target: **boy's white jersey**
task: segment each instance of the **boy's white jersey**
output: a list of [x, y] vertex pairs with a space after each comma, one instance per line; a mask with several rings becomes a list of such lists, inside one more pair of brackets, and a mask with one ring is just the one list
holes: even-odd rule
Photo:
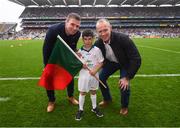
[[[88, 51], [82, 48], [78, 51], [82, 56], [82, 58], [83, 62], [87, 64], [88, 68], [92, 69], [94, 67], [99, 63], [102, 63], [104, 61], [104, 57], [103, 57], [102, 53], [98, 47], [94, 46], [93, 45], [89, 51]], [[94, 90], [98, 89], [98, 85], [99, 83], [94, 77], [90, 75], [88, 70], [82, 68], [80, 71], [79, 75], [78, 86], [78, 90], [82, 92], [88, 92], [90, 90]], [[96, 76], [99, 77], [99, 75], [97, 72]]]

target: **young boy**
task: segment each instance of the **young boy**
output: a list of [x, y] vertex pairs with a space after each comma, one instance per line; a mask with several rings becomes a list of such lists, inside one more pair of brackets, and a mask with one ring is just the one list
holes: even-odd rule
[[[90, 95], [92, 103], [92, 109], [91, 111], [95, 113], [97, 117], [103, 117], [103, 115], [99, 110], [97, 107], [96, 98], [96, 91], [98, 88], [99, 82], [94, 78], [95, 74], [98, 78], [98, 70], [102, 67], [104, 59], [100, 49], [95, 46], [93, 46], [94, 35], [92, 31], [90, 30], [84, 30], [82, 34], [82, 39], [84, 44], [80, 50], [78, 52], [85, 64], [84, 65], [79, 74], [78, 87], [79, 92], [80, 90], [79, 99], [79, 109], [76, 115], [75, 120], [79, 120], [78, 121], [82, 119], [83, 109], [84, 104], [85, 100], [86, 92], [87, 94], [90, 90]], [[89, 68], [90, 70], [86, 69]]]

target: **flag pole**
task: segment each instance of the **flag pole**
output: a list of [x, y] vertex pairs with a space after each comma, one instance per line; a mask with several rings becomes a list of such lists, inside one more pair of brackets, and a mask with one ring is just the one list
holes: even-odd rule
[[[85, 64], [83, 62], [75, 52], [71, 49], [69, 45], [67, 45], [67, 43], [58, 35], [57, 37], [61, 40], [64, 45], [72, 52], [79, 61], [81, 61], [82, 64]], [[92, 77], [96, 77], [94, 78], [99, 81], [103, 86], [105, 88], [107, 88], [105, 84], [95, 75]], [[87, 70], [90, 71], [90, 70], [87, 66]]]
[[[94, 78], [99, 81], [105, 89], [106, 88], [107, 88], [105, 84], [95, 75], [92, 77], [96, 77]], [[87, 66], [87, 70], [90, 71], [90, 70]]]
[[75, 55], [77, 59], [83, 63], [82, 61], [76, 53], [71, 49], [69, 45], [67, 45], [67, 43], [58, 35], [57, 37], [61, 40], [64, 45]]

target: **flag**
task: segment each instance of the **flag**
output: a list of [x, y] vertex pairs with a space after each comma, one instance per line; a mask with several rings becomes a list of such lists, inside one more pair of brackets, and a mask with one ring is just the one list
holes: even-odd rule
[[78, 57], [74, 52], [64, 41], [59, 35], [54, 46], [54, 47], [47, 64], [45, 67], [41, 77], [39, 81], [39, 86], [42, 86], [48, 90], [61, 90], [65, 89], [72, 80], [75, 75], [79, 72], [82, 67], [83, 64], [82, 63]]

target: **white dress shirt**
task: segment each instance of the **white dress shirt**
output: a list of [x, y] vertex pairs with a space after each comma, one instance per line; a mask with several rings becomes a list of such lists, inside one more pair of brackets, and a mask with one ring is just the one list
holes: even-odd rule
[[110, 61], [118, 63], [118, 61], [110, 45], [109, 46], [110, 42], [110, 39], [108, 43], [106, 43], [104, 42], [106, 53], [106, 58]]

